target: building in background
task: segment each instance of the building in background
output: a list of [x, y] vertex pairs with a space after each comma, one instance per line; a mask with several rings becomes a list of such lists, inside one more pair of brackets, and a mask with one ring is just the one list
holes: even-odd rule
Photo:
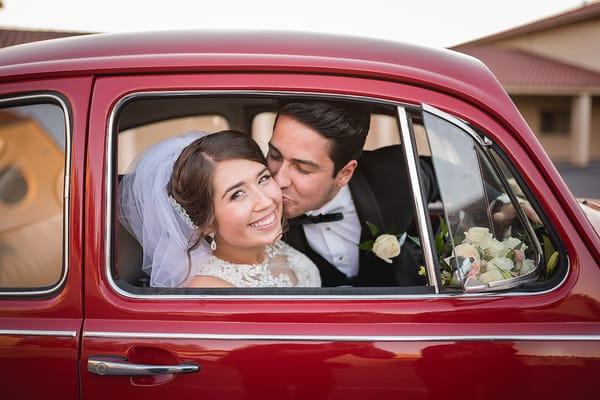
[[[600, 162], [600, 50], [600, 2], [596, 2], [541, 20], [496, 34], [459, 45], [452, 48], [480, 59], [490, 68], [505, 88], [552, 159], [559, 163], [568, 162], [575, 166], [585, 166], [594, 161]], [[35, 31], [0, 29], [0, 47], [41, 40], [85, 34], [80, 32]]]
[[0, 29], [0, 48], [20, 44], [37, 41], [87, 34], [82, 32], [61, 32], [55, 31], [33, 30], [4, 29]]
[[480, 59], [489, 67], [505, 88], [552, 159], [557, 162], [569, 162], [577, 166], [584, 166], [593, 161], [600, 161], [600, 1], [586, 5], [560, 14], [503, 32], [459, 45], [452, 48]]

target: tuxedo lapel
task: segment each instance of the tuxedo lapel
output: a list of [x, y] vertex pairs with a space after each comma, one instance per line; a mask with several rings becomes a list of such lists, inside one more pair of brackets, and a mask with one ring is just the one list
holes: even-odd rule
[[340, 271], [319, 254], [310, 247], [303, 229], [301, 225], [290, 226], [292, 227], [286, 232], [284, 239], [287, 243], [310, 258], [315, 264], [319, 270], [323, 287], [332, 287], [346, 285], [351, 285], [351, 281], [347, 278], [345, 274]]
[[[382, 231], [388, 228], [385, 224], [378, 202], [365, 175], [358, 168], [349, 184], [354, 203], [361, 226], [361, 243], [370, 240], [374, 239], [366, 222], [374, 224]], [[372, 251], [359, 250], [359, 272], [354, 282], [355, 286], [381, 286], [383, 282], [388, 286], [393, 286], [395, 280], [391, 266], [375, 256]]]
[[349, 183], [350, 190], [361, 226], [361, 243], [372, 238], [369, 229], [366, 223], [368, 222], [376, 225], [379, 229], [383, 230], [385, 229], [384, 222], [377, 200], [366, 178], [362, 173], [359, 166], [355, 172], [352, 179]]

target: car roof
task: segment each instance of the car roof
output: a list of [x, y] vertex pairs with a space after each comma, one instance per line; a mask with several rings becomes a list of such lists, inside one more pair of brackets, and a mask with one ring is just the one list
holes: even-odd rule
[[[211, 66], [201, 63], [202, 59], [209, 61], [211, 55], [222, 60], [220, 65], [212, 64], [213, 69], [223, 69], [223, 61], [227, 58], [231, 66], [262, 68], [280, 66], [284, 69], [303, 66], [307, 69], [311, 67], [328, 66], [332, 69], [355, 69], [376, 75], [389, 74], [395, 69], [399, 76], [416, 79], [428, 77], [427, 81], [434, 83], [440, 79], [432, 79], [434, 75], [446, 77], [445, 86], [453, 86], [452, 81], [482, 85], [490, 89], [496, 83], [485, 66], [475, 58], [456, 52], [388, 41], [355, 37], [306, 33], [260, 31], [254, 32], [159, 31], [151, 32], [95, 34], [29, 43], [0, 49], [0, 78], [11, 76], [40, 73], [78, 73], [89, 71], [99, 74], [112, 72], [116, 69], [149, 70], [167, 67], [177, 68]], [[150, 63], [141, 64], [142, 59]]]
[[491, 112], [507, 122], [523, 126], [524, 122], [503, 88], [485, 65], [471, 56], [445, 49], [437, 49], [390, 41], [348, 36], [311, 33], [266, 31], [158, 31], [151, 32], [93, 34], [29, 43], [0, 49], [0, 82], [18, 79], [30, 79], [74, 75], [110, 75], [124, 73], [148, 73], [220, 71], [240, 71], [314, 72], [365, 77], [396, 81], [430, 88], [457, 96]]

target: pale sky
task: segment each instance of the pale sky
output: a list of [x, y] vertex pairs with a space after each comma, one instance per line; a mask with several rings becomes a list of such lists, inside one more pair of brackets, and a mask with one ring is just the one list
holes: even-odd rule
[[492, 34], [524, 24], [583, 5], [583, 0], [438, 0], [403, 1], [399, 0], [296, 0], [292, 1], [254, 0], [237, 1], [225, 0], [170, 0], [164, 1], [134, 0], [1, 0], [5, 7], [0, 10], [0, 28], [17, 28], [103, 32], [112, 32], [187, 29], [219, 29], [283, 30], [332, 33], [378, 38], [436, 47], [446, 47]]

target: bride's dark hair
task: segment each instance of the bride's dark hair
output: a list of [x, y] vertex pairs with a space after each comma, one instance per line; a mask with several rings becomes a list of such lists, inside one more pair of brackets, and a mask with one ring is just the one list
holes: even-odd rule
[[[174, 164], [173, 171], [167, 189], [168, 193], [183, 207], [202, 235], [206, 234], [207, 230], [214, 224], [213, 186], [212, 181], [216, 164], [221, 161], [235, 159], [254, 161], [266, 166], [267, 162], [258, 145], [248, 134], [233, 130], [224, 130], [203, 137], [194, 141], [183, 150]], [[198, 238], [192, 249], [199, 244]]]
[[185, 210], [194, 224], [198, 227], [190, 239], [188, 254], [198, 246], [214, 223], [213, 177], [216, 164], [221, 161], [235, 159], [254, 161], [267, 166], [266, 160], [257, 143], [247, 134], [233, 130], [224, 130], [199, 138], [184, 148], [174, 165], [171, 177], [166, 190]]

